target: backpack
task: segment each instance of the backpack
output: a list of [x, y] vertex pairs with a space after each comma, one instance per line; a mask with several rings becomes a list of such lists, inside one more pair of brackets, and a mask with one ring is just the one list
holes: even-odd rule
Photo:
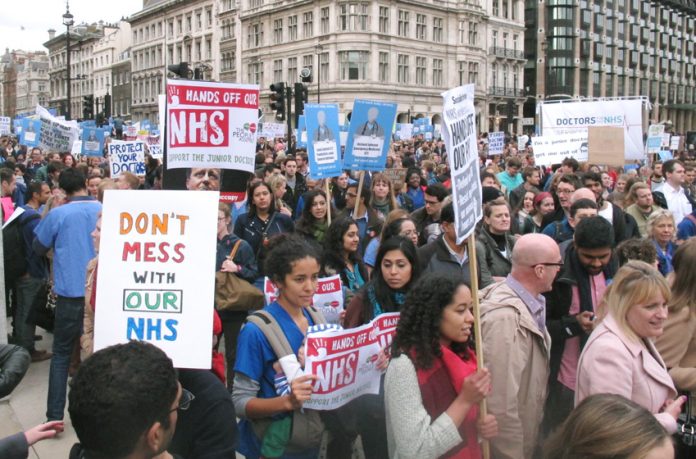
[[6, 285], [12, 285], [22, 276], [27, 272], [28, 266], [26, 255], [25, 244], [23, 233], [24, 227], [28, 222], [42, 218], [39, 214], [34, 212], [30, 215], [20, 215], [12, 220], [2, 228], [5, 281]]
[[[318, 412], [313, 410], [294, 410], [292, 414], [292, 424], [290, 438], [286, 446], [286, 451], [291, 454], [318, 448], [321, 442], [322, 436], [325, 429]], [[269, 312], [262, 310], [252, 313], [247, 316], [246, 322], [254, 323], [262, 332], [279, 360], [284, 357], [295, 354], [282, 329], [274, 317]], [[266, 430], [274, 419], [267, 418], [265, 419], [250, 419], [254, 432], [262, 440]], [[326, 320], [320, 312], [312, 306], [306, 308], [315, 325], [326, 324]]]

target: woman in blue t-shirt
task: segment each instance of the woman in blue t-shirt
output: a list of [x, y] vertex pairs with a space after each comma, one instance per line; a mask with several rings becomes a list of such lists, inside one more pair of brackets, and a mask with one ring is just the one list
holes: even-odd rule
[[[246, 323], [239, 334], [232, 395], [237, 415], [242, 419], [239, 424], [240, 440], [238, 451], [248, 459], [259, 458], [261, 454], [261, 440], [254, 431], [259, 432], [259, 425], [267, 421], [283, 419], [302, 407], [303, 402], [309, 400], [312, 392], [312, 382], [317, 378], [313, 375], [299, 376], [292, 381], [290, 395], [278, 396], [274, 385], [275, 371], [273, 365], [279, 360], [261, 329], [253, 323]], [[310, 305], [317, 286], [319, 267], [318, 256], [313, 247], [296, 235], [279, 235], [270, 240], [268, 256], [265, 263], [266, 273], [278, 288], [278, 299], [264, 308], [278, 322], [295, 354], [299, 351], [309, 326], [315, 324], [305, 307]], [[286, 453], [281, 456], [288, 459], [317, 457], [317, 448], [306, 451]]]

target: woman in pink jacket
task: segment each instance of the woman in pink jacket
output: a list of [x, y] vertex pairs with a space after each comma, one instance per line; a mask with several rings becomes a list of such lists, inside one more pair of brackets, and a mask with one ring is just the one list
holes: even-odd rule
[[676, 391], [664, 363], [651, 340], [662, 334], [667, 314], [666, 304], [670, 297], [670, 289], [664, 277], [653, 267], [641, 261], [630, 261], [619, 270], [604, 297], [607, 314], [593, 331], [580, 357], [577, 375], [576, 407], [584, 398], [597, 393], [611, 393], [621, 395], [648, 409], [671, 435], [677, 428], [676, 419], [686, 398], [680, 397], [675, 399]]

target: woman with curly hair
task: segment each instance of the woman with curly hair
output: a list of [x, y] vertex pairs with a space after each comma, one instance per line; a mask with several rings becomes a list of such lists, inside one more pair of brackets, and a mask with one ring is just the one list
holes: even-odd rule
[[359, 231], [357, 223], [352, 218], [342, 218], [334, 221], [329, 227], [324, 240], [324, 251], [321, 266], [322, 276], [331, 276], [339, 273], [344, 286], [351, 292], [357, 292], [365, 283], [368, 276], [359, 253]]
[[[320, 248], [323, 243], [329, 226], [327, 216], [330, 203], [327, 199], [326, 194], [321, 190], [311, 190], [303, 195], [304, 205], [301, 216], [296, 223], [296, 232], [303, 236], [308, 242], [317, 244]], [[335, 215], [335, 211], [331, 212]]]
[[482, 458], [477, 437], [491, 438], [497, 435], [498, 427], [494, 416], [488, 415], [478, 423], [478, 404], [491, 390], [491, 377], [487, 369], [478, 370], [472, 337], [474, 321], [470, 288], [462, 280], [440, 274], [429, 274], [418, 281], [409, 294], [402, 308], [400, 320], [392, 346], [392, 358], [385, 377], [385, 401], [390, 458], [418, 457], [423, 458], [437, 458], [442, 457], [467, 459]]

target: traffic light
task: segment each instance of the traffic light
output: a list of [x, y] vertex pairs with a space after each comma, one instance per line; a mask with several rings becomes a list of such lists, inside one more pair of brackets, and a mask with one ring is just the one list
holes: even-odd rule
[[270, 108], [276, 111], [275, 119], [279, 121], [284, 121], [286, 117], [285, 96], [285, 83], [281, 82], [270, 85], [270, 89], [272, 92], [270, 96]]
[[94, 113], [93, 109], [94, 105], [94, 99], [93, 95], [83, 96], [83, 119], [92, 119]]
[[168, 65], [168, 71], [176, 75], [182, 79], [192, 79], [193, 73], [189, 66], [188, 62], [182, 62], [177, 64]]
[[295, 119], [296, 125], [299, 116], [303, 113], [304, 108], [304, 104], [308, 102], [308, 85], [301, 83], [295, 83], [294, 87], [295, 115]]
[[104, 107], [103, 111], [104, 117], [108, 119], [111, 115], [111, 95], [107, 93], [104, 97]]

